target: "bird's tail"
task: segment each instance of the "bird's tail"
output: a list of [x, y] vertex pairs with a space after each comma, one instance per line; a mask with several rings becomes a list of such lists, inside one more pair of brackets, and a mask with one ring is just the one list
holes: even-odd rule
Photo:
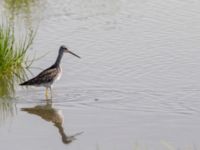
[[29, 85], [27, 83], [27, 82], [23, 82], [23, 83], [18, 84], [21, 86]]
[[30, 80], [29, 80], [19, 84], [20, 85], [22, 86], [33, 85], [34, 81], [33, 83], [33, 79], [32, 79]]

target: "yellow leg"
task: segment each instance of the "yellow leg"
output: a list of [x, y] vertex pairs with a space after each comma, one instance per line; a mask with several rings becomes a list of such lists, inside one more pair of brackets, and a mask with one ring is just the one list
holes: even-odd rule
[[45, 93], [46, 99], [48, 99], [48, 88], [46, 88]]
[[52, 88], [50, 87], [51, 98], [52, 100]]

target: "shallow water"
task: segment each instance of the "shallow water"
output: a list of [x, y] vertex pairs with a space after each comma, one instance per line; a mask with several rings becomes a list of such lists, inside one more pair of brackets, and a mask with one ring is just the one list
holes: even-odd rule
[[[42, 3], [35, 0], [28, 11], [17, 12], [15, 20], [22, 19], [26, 28], [38, 27], [37, 35], [30, 53], [35, 53], [39, 56], [48, 53], [44, 58], [34, 62], [33, 67], [45, 68], [51, 65], [55, 60], [59, 46], [63, 44], [83, 58], [79, 59], [69, 55], [65, 55], [62, 62], [63, 74], [62, 79], [55, 84], [52, 104], [48, 104], [44, 99], [44, 88], [18, 88], [15, 97], [1, 107], [0, 139], [1, 146], [4, 150], [17, 149], [36, 149], [41, 150], [46, 149], [50, 150], [59, 149], [84, 149], [91, 150], [96, 149], [105, 150], [146, 149], [150, 150], [157, 149], [199, 149], [200, 101], [200, 81], [199, 77], [200, 51], [199, 37], [200, 25], [200, 15], [199, 2], [191, 0], [185, 1], [174, 0], [158, 1], [104, 0], [90, 0], [80, 1], [60, 0], [54, 1], [46, 0]], [[8, 15], [10, 13], [1, 1], [1, 11]], [[35, 75], [42, 70], [32, 68], [33, 74]]]

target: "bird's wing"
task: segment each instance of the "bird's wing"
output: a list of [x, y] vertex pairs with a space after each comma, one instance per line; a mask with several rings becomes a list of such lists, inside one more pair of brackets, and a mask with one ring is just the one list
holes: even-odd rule
[[22, 85], [38, 85], [44, 83], [52, 82], [58, 74], [58, 71], [60, 71], [56, 68], [49, 68], [51, 69], [47, 69], [43, 71], [35, 77], [21, 84]]

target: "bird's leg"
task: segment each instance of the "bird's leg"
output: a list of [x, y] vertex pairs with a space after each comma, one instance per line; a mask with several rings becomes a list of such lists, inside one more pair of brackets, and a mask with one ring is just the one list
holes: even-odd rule
[[48, 98], [48, 88], [46, 86], [45, 94], [47, 100]]
[[50, 89], [49, 87], [51, 95], [51, 100], [52, 98], [52, 89], [50, 85]]

